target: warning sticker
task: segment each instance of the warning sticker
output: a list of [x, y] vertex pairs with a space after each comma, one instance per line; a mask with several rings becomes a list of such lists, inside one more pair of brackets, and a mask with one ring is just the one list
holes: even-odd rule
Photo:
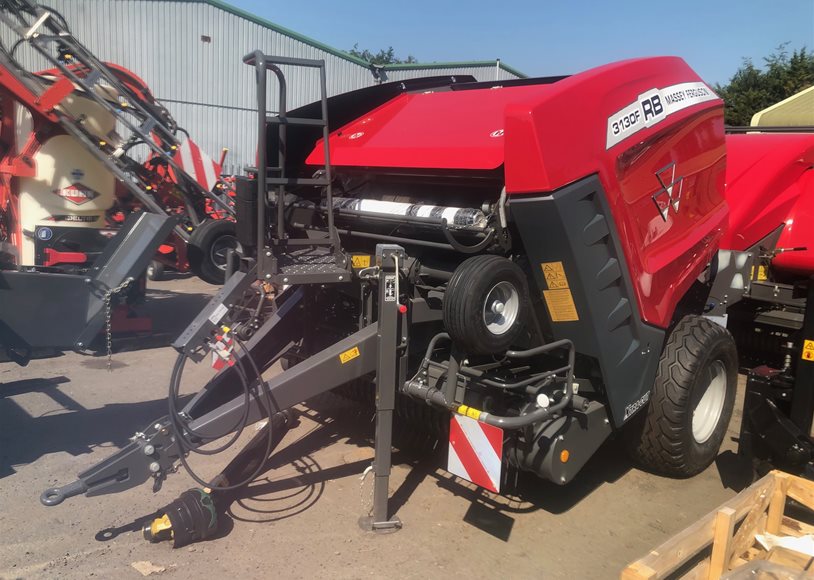
[[544, 290], [543, 293], [550, 317], [553, 322], [557, 322], [578, 321], [579, 319], [575, 304], [570, 290], [567, 287], [562, 289]]
[[357, 346], [350, 349], [340, 354], [339, 357], [341, 364], [345, 364], [356, 358], [360, 356], [360, 352]]
[[569, 288], [568, 281], [561, 261], [555, 262], [540, 263], [548, 288], [551, 290]]
[[760, 264], [757, 269], [757, 277], [755, 277], [755, 268], [753, 265], [751, 270], [750, 279], [761, 281], [765, 281], [769, 279], [768, 278], [766, 266]]
[[355, 269], [359, 269], [366, 268], [370, 267], [371, 259], [371, 255], [352, 255], [351, 257], [352, 267]]
[[810, 361], [814, 361], [814, 340], [804, 340], [804, 343], [801, 357], [803, 360]]

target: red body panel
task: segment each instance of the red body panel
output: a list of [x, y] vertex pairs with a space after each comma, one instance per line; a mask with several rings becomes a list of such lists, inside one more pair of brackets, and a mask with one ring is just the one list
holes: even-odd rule
[[727, 136], [727, 180], [726, 195], [730, 208], [730, 227], [721, 247], [742, 250], [755, 244], [782, 223], [787, 224], [777, 244], [778, 248], [807, 247], [805, 251], [789, 252], [777, 256], [772, 263], [775, 268], [793, 273], [814, 274], [814, 169], [814, 134], [741, 134]]
[[[604, 66], [549, 84], [418, 94], [403, 94], [334, 132], [330, 137], [332, 164], [339, 167], [489, 170], [503, 168], [507, 193], [512, 196], [553, 191], [581, 178], [598, 173], [605, 188], [636, 292], [641, 318], [652, 324], [666, 328], [680, 299], [711, 258], [727, 223], [727, 209], [723, 194], [725, 165], [723, 104], [680, 58], [663, 57], [627, 61]], [[611, 127], [614, 116], [642, 105], [642, 98], [670, 88], [658, 96], [665, 101], [659, 115], [645, 124], [640, 110], [634, 130], [612, 137]], [[675, 172], [671, 176], [682, 193], [678, 212], [670, 209], [663, 219], [652, 196], [663, 189], [656, 175], [674, 163]], [[323, 164], [321, 141], [308, 157], [308, 164]], [[674, 88], [685, 83], [696, 85], [693, 93]]]

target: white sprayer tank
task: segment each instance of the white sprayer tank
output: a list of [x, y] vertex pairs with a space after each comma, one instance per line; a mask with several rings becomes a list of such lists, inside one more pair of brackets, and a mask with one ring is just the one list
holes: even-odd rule
[[[105, 212], [113, 206], [115, 199], [115, 178], [109, 170], [77, 140], [68, 135], [61, 134], [48, 139], [33, 156], [36, 172], [35, 176], [19, 178], [18, 184], [20, 215], [23, 233], [23, 247], [21, 263], [27, 265], [35, 264], [35, 233], [40, 227], [40, 235], [44, 240], [52, 227], [101, 228], [106, 227]], [[115, 119], [95, 102], [76, 94], [67, 97], [60, 106], [75, 118], [84, 117], [83, 126], [102, 141], [115, 129]], [[31, 113], [25, 108], [16, 103], [15, 108], [16, 147], [23, 147], [31, 131]]]

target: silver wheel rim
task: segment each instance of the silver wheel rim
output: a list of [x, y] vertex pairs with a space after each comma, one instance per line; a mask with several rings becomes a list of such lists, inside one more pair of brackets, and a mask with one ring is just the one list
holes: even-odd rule
[[692, 430], [693, 436], [697, 443], [702, 444], [709, 440], [716, 428], [722, 415], [726, 397], [727, 379], [725, 365], [719, 360], [715, 360], [707, 371], [708, 380], [704, 393], [693, 410], [692, 421]]
[[488, 331], [494, 335], [501, 335], [509, 331], [515, 323], [518, 315], [520, 300], [518, 291], [510, 282], [502, 281], [493, 286], [487, 294], [482, 313], [484, 323]]
[[217, 238], [212, 245], [210, 249], [210, 260], [220, 270], [225, 271], [226, 269], [227, 256], [228, 250], [240, 250], [240, 245], [235, 236], [229, 235], [224, 235]]

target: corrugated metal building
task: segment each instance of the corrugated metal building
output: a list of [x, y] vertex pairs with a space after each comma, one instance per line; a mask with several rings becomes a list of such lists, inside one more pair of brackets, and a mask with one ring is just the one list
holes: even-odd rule
[[[257, 48], [274, 55], [326, 60], [329, 95], [341, 93], [375, 84], [376, 78], [367, 62], [217, 0], [43, 0], [47, 4], [62, 14], [76, 37], [99, 57], [130, 69], [145, 80], [157, 98], [165, 104], [182, 127], [186, 128], [203, 149], [215, 158], [224, 146], [230, 149], [225, 171], [241, 172], [242, 167], [253, 164], [255, 151], [255, 84], [253, 70], [241, 62], [243, 56]], [[464, 63], [438, 63], [384, 66], [386, 81], [442, 74], [462, 75], [470, 74], [481, 80], [520, 78], [522, 74], [498, 61]], [[289, 109], [319, 99], [318, 75], [314, 70], [291, 68], [284, 71], [288, 81]], [[271, 89], [268, 110], [277, 111], [276, 89]], [[31, 58], [21, 53], [17, 58]]]

